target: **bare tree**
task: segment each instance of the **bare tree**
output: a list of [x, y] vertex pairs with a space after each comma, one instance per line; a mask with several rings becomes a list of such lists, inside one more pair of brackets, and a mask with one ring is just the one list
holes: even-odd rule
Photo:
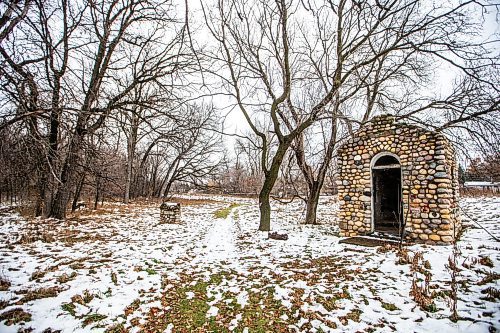
[[72, 192], [78, 183], [80, 162], [86, 136], [96, 132], [116, 112], [133, 106], [152, 107], [156, 101], [148, 99], [146, 95], [132, 93], [142, 86], [153, 85], [159, 91], [171, 91], [178, 74], [191, 63], [189, 46], [184, 43], [186, 36], [186, 23], [178, 19], [171, 0], [121, 0], [104, 0], [79, 3], [63, 0], [52, 2], [33, 0], [28, 15], [21, 11], [21, 4], [28, 8], [30, 1], [14, 1], [15, 10], [22, 19], [11, 30], [9, 37], [1, 41], [3, 93], [9, 100], [4, 106], [3, 127], [24, 121], [33, 138], [34, 144], [39, 146], [40, 164], [45, 166], [40, 175], [40, 197], [47, 201], [45, 215], [64, 219], [67, 204]]
[[[270, 230], [270, 216], [271, 212], [269, 198], [279, 174], [279, 170], [287, 150], [300, 133], [316, 121], [335, 95], [335, 88], [314, 103], [306, 113], [292, 108], [293, 92], [308, 88], [300, 74], [303, 55], [291, 45], [294, 29], [298, 22], [294, 19], [294, 4], [284, 0], [271, 2], [261, 1], [246, 2], [237, 0], [227, 1], [219, 0], [215, 11], [204, 8], [206, 21], [212, 34], [219, 44], [219, 53], [213, 55], [215, 59], [222, 60], [229, 74], [227, 80], [223, 75], [219, 76], [225, 82], [253, 132], [259, 137], [261, 150], [260, 167], [264, 175], [264, 181], [259, 194], [260, 220], [259, 230]], [[304, 116], [295, 119], [295, 123], [286, 124], [289, 116], [293, 112], [300, 113]], [[272, 137], [265, 133], [266, 128], [259, 125], [268, 123], [272, 128]], [[258, 118], [264, 118], [265, 122], [259, 122]], [[274, 147], [269, 138], [276, 141]]]
[[223, 151], [222, 146], [222, 139], [217, 130], [219, 126], [219, 120], [212, 106], [190, 106], [185, 112], [188, 116], [185, 121], [185, 126], [176, 128], [180, 135], [178, 139], [167, 141], [166, 146], [158, 145], [162, 152], [162, 156], [167, 167], [163, 173], [160, 188], [162, 192], [162, 197], [167, 198], [174, 182], [187, 182], [197, 185], [201, 185], [201, 182], [206, 181], [218, 173], [221, 164]]

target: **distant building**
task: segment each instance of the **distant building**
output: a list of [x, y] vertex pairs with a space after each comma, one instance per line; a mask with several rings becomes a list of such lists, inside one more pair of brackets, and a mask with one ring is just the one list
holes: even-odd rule
[[458, 214], [458, 171], [453, 148], [443, 134], [430, 131], [420, 127], [396, 122], [392, 116], [377, 116], [357, 131], [352, 138], [339, 149], [337, 162], [339, 173], [339, 177], [337, 182], [340, 205], [338, 216], [341, 234], [345, 236], [355, 236], [376, 232], [398, 234], [404, 225], [405, 235], [411, 239], [433, 242], [451, 243], [460, 228], [460, 220]]
[[467, 189], [477, 189], [483, 191], [490, 191], [494, 193], [500, 193], [500, 182], [484, 181], [466, 181], [464, 184], [464, 188]]

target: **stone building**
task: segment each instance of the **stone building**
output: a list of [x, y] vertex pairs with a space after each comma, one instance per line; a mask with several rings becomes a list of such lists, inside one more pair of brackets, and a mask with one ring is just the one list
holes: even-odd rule
[[398, 235], [403, 224], [406, 238], [431, 242], [451, 243], [460, 228], [460, 222], [457, 210], [458, 198], [458, 171], [452, 146], [443, 134], [431, 131], [412, 125], [396, 123], [393, 116], [384, 115], [376, 117], [357, 131], [352, 138], [339, 149], [338, 156], [339, 177], [337, 182], [340, 202], [338, 217], [342, 236], [352, 236], [368, 234], [375, 232], [394, 234]]

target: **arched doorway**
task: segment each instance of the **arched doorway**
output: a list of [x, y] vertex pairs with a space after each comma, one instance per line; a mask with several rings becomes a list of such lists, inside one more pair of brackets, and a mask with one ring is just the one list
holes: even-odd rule
[[372, 231], [379, 232], [398, 234], [400, 229], [400, 225], [403, 221], [402, 196], [401, 165], [397, 156], [390, 153], [381, 153], [372, 158], [371, 169], [372, 195]]

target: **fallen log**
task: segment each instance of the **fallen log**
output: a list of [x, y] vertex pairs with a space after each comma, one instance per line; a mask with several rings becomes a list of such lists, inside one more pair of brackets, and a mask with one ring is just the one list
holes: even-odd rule
[[280, 234], [277, 232], [269, 232], [268, 235], [268, 239], [283, 240], [288, 240], [288, 235], [286, 234]]

